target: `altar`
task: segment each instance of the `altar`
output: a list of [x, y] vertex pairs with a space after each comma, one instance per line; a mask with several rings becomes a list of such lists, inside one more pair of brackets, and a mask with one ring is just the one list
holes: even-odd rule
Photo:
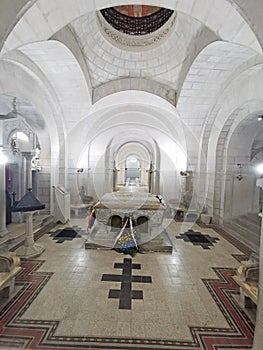
[[135, 233], [139, 251], [165, 251], [172, 252], [172, 244], [162, 224], [165, 212], [165, 208], [156, 196], [152, 194], [143, 192], [113, 192], [106, 194], [98, 201], [94, 207], [96, 215], [96, 219], [92, 228], [88, 230], [89, 234], [85, 244], [86, 249], [97, 248], [112, 248], [116, 239], [128, 218], [127, 229], [132, 225]]

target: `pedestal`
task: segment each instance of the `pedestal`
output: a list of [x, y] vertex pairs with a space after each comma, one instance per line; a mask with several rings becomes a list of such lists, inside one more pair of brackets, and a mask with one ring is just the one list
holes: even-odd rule
[[26, 228], [25, 236], [25, 240], [22, 246], [20, 247], [16, 250], [16, 254], [21, 258], [27, 259], [34, 258], [40, 255], [44, 252], [45, 248], [41, 245], [34, 242], [33, 233], [33, 212], [25, 212], [26, 219], [25, 230]]

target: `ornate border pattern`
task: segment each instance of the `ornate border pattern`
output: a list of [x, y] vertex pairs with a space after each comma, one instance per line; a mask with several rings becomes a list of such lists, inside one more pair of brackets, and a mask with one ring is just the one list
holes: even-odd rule
[[160, 8], [158, 11], [146, 16], [140, 17], [133, 17], [127, 16], [118, 11], [113, 7], [102, 9], [101, 8], [100, 12], [107, 22], [114, 28], [122, 33], [138, 36], [149, 34], [156, 31], [160, 28], [167, 22], [174, 12], [173, 10], [168, 9], [164, 8]]
[[164, 25], [155, 32], [142, 36], [131, 36], [127, 34], [120, 32], [111, 26], [105, 19], [99, 11], [97, 14], [97, 19], [99, 27], [103, 36], [113, 44], [118, 46], [122, 49], [135, 50], [133, 49], [141, 50], [151, 48], [151, 46], [156, 45], [162, 42], [167, 36], [171, 31], [171, 29], [174, 25], [176, 17], [176, 13], [174, 13]]
[[49, 272], [39, 272], [37, 271], [44, 261], [32, 260], [22, 262], [22, 271], [16, 280], [16, 284], [21, 287], [19, 291], [5, 306], [0, 313], [0, 325], [1, 329], [0, 342], [0, 346], [5, 348], [12, 347], [20, 347], [34, 349], [64, 350], [69, 349], [119, 349], [123, 350], [128, 349], [132, 350], [161, 349], [171, 350], [180, 349], [213, 350], [217, 349], [230, 348], [236, 349], [240, 347], [248, 349], [252, 347], [253, 341], [254, 325], [247, 316], [234, 299], [234, 295], [239, 294], [239, 288], [232, 278], [235, 272], [232, 268], [213, 268], [219, 279], [204, 279], [203, 281], [212, 297], [228, 323], [229, 327], [225, 328], [203, 327], [190, 327], [190, 331], [193, 337], [193, 341], [183, 341], [159, 339], [150, 339], [115, 337], [72, 337], [55, 335], [55, 333], [60, 321], [46, 320], [29, 320], [22, 317], [25, 312], [53, 274]]

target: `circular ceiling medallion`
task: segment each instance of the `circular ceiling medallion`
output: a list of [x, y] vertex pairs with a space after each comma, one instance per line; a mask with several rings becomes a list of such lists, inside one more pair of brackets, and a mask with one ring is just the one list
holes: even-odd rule
[[171, 10], [154, 6], [138, 5], [129, 5], [125, 6], [119, 6], [107, 8], [100, 11], [105, 20], [116, 30], [122, 33], [134, 36], [140, 36], [152, 33], [164, 26], [166, 22], [170, 19], [174, 12], [175, 11]]

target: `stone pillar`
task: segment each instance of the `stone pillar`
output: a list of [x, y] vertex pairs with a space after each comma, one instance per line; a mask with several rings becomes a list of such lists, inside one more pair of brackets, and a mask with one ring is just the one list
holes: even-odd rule
[[112, 191], [115, 191], [116, 189], [116, 184], [117, 174], [117, 170], [115, 167], [113, 170], [113, 176], [112, 174], [113, 178], [113, 186], [112, 184], [113, 188]]
[[30, 151], [32, 152], [22, 152], [22, 155], [25, 157], [26, 161], [26, 189], [32, 188], [32, 167], [31, 163], [33, 158], [35, 155], [35, 151]]
[[[256, 326], [255, 330], [254, 339], [253, 350], [261, 350], [262, 348], [263, 332], [263, 215], [262, 211], [259, 215], [261, 216], [261, 234], [260, 243], [259, 264], [259, 290], [257, 308]], [[257, 180], [257, 186], [263, 188], [263, 178]]]
[[150, 168], [148, 171], [148, 185], [149, 193], [152, 193], [152, 171]]
[[151, 173], [151, 193], [156, 194], [155, 189], [155, 170], [152, 170]]
[[2, 237], [6, 235], [8, 233], [6, 227], [6, 195], [5, 190], [6, 192], [5, 186], [6, 188], [5, 181], [5, 164], [1, 164], [1, 160], [0, 163], [0, 237]]
[[156, 169], [152, 171], [152, 193], [156, 194], [160, 194], [159, 191], [160, 191], [159, 186], [160, 177], [159, 170]]
[[3, 121], [0, 121], [0, 237], [4, 236], [8, 233], [6, 227], [6, 192], [5, 173], [5, 163], [4, 158], [5, 156], [3, 152]]
[[155, 179], [155, 190], [156, 188], [155, 192], [156, 194], [160, 194], [160, 171], [158, 170], [156, 170]]

